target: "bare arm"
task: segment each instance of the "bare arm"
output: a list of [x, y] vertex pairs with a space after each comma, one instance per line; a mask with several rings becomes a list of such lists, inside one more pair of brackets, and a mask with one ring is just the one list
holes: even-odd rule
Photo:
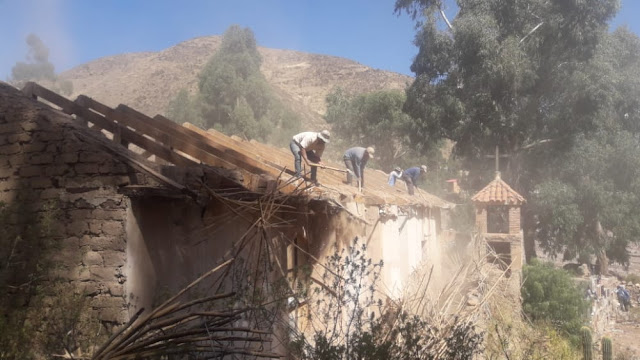
[[305, 162], [308, 166], [309, 165], [309, 161], [307, 155], [306, 149], [297, 141], [295, 139], [293, 140], [300, 150], [300, 153], [302, 158]]

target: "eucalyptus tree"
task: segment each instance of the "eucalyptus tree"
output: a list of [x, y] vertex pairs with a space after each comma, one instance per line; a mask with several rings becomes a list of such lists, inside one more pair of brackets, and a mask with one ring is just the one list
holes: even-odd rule
[[299, 119], [275, 97], [266, 79], [260, 70], [262, 58], [258, 50], [255, 37], [251, 29], [232, 25], [224, 33], [220, 47], [211, 57], [199, 75], [199, 91], [197, 99], [204, 126], [216, 128], [230, 134], [234, 134], [266, 141], [272, 140], [281, 143], [284, 138], [276, 129], [285, 129], [294, 134], [299, 127]]
[[254, 33], [248, 28], [242, 28], [234, 24], [225, 31], [220, 47], [205, 66], [199, 76], [199, 89], [202, 102], [202, 113], [206, 125], [218, 128], [228, 133], [244, 135], [249, 138], [261, 138], [270, 132], [270, 124], [261, 124], [259, 120], [263, 117], [268, 107], [270, 99], [270, 90], [266, 81], [260, 70], [262, 59], [258, 51]]
[[387, 171], [410, 162], [416, 154], [415, 148], [409, 142], [410, 118], [402, 109], [406, 99], [404, 92], [399, 90], [384, 90], [355, 96], [351, 96], [341, 89], [336, 87], [326, 98], [327, 106], [326, 121], [331, 124], [334, 132], [339, 135], [339, 143], [343, 147], [375, 145], [376, 151], [375, 160], [378, 166]]
[[[518, 1], [483, 0], [457, 0], [458, 14], [450, 21], [445, 16], [442, 0], [396, 0], [396, 12], [406, 11], [420, 21], [414, 43], [420, 48], [411, 68], [417, 78], [408, 90], [405, 110], [416, 120], [412, 125], [413, 141], [429, 143], [445, 138], [455, 141], [454, 154], [463, 159], [474, 180], [470, 187], [477, 188], [489, 180], [491, 163], [482, 158], [497, 146], [511, 156], [502, 170], [504, 178], [533, 202], [525, 210], [525, 239], [530, 255], [532, 240], [538, 236], [547, 251], [554, 253], [564, 252], [568, 258], [589, 254], [611, 254], [614, 260], [625, 261], [624, 245], [636, 236], [635, 226], [629, 215], [635, 200], [635, 189], [611, 178], [611, 164], [624, 154], [633, 157], [640, 118], [638, 102], [638, 58], [637, 37], [625, 30], [608, 33], [608, 23], [619, 7], [618, 0], [540, 0]], [[600, 148], [599, 155], [608, 147], [631, 152], [632, 156], [615, 151], [588, 174], [579, 173], [569, 165], [579, 163], [584, 149]], [[620, 206], [627, 203], [627, 210], [614, 209], [599, 201], [587, 201], [591, 182], [610, 189], [608, 193], [595, 192]], [[561, 220], [547, 212], [566, 208], [568, 218]], [[544, 200], [545, 196], [557, 188], [566, 189]], [[630, 166], [628, 162], [618, 161], [621, 167]]]
[[565, 258], [577, 258], [587, 260], [589, 255], [596, 254], [601, 272], [606, 272], [609, 259], [624, 263], [628, 262], [627, 244], [640, 238], [640, 219], [638, 212], [640, 205], [640, 38], [625, 29], [620, 29], [606, 36], [606, 41], [600, 44], [594, 59], [575, 76], [581, 79], [581, 92], [585, 102], [584, 107], [593, 106], [593, 112], [598, 130], [573, 136], [570, 150], [549, 159], [546, 164], [547, 176], [536, 185], [532, 194], [532, 210], [536, 217], [536, 234], [543, 247], [552, 253], [564, 253]]

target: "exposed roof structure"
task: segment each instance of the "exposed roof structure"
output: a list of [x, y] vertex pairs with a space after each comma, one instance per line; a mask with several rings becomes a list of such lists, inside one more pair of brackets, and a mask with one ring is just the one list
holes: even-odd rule
[[496, 171], [496, 176], [494, 180], [472, 197], [472, 201], [476, 203], [485, 203], [499, 205], [521, 205], [526, 202], [526, 199], [514, 190], [500, 178], [500, 173]]
[[[23, 92], [35, 98], [40, 98], [61, 108], [62, 111], [70, 115], [75, 115], [79, 122], [106, 133], [112, 141], [140, 154], [149, 161], [153, 160], [157, 163], [187, 167], [206, 165], [234, 171], [237, 175], [235, 181], [248, 190], [258, 192], [276, 189], [284, 193], [300, 193], [301, 188], [305, 189], [303, 193], [310, 198], [335, 200], [341, 202], [346, 199], [368, 205], [378, 205], [389, 204], [449, 208], [452, 204], [429, 193], [418, 190], [414, 196], [409, 196], [401, 180], [394, 188], [387, 184], [387, 174], [379, 170], [365, 169], [365, 187], [361, 193], [356, 187], [347, 185], [342, 181], [346, 178], [344, 173], [319, 168], [318, 175], [320, 186], [311, 186], [299, 180], [292, 179], [293, 157], [289, 150], [275, 147], [254, 141], [247, 141], [234, 137], [230, 137], [214, 130], [205, 131], [187, 122], [181, 126], [160, 115], [151, 118], [124, 105], [120, 105], [114, 109], [82, 95], [73, 102], [35, 83], [29, 83], [24, 87]], [[344, 168], [343, 164], [332, 163], [323, 159], [326, 165], [337, 168]]]
[[[321, 185], [312, 187], [307, 190], [308, 196], [319, 197], [353, 197], [355, 201], [370, 204], [387, 204], [406, 205], [410, 204], [440, 207], [449, 207], [451, 204], [429, 193], [419, 190], [414, 197], [409, 195], [401, 181], [394, 187], [389, 186], [387, 182], [388, 174], [378, 170], [365, 168], [365, 187], [360, 194], [357, 187], [344, 184], [346, 177], [344, 173], [323, 169], [318, 169], [318, 179]], [[235, 137], [229, 137], [215, 130], [211, 129], [204, 131], [189, 123], [184, 123], [184, 127], [209, 138], [243, 154], [254, 157], [265, 165], [263, 169], [273, 176], [278, 176], [285, 169], [291, 169], [293, 165], [293, 156], [288, 149], [278, 148], [255, 141], [245, 141]], [[343, 168], [344, 165], [323, 159], [324, 163], [330, 167]], [[287, 179], [294, 172], [287, 172]], [[286, 193], [289, 189], [283, 189]]]

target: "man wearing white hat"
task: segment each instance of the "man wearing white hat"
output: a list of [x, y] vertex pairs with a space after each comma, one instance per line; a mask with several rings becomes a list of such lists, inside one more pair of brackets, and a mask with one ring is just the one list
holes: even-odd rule
[[[290, 149], [294, 156], [295, 176], [300, 178], [301, 174], [301, 160], [304, 159], [306, 164], [310, 166], [309, 162], [320, 164], [322, 164], [321, 159], [326, 144], [329, 143], [330, 137], [330, 133], [327, 129], [320, 132], [304, 132], [294, 135], [290, 144]], [[317, 166], [311, 166], [311, 181], [315, 183], [317, 182]]]
[[372, 159], [375, 152], [373, 147], [370, 146], [366, 148], [362, 147], [354, 147], [347, 150], [344, 155], [343, 159], [347, 168], [347, 178], [346, 183], [351, 185], [354, 176], [362, 188], [364, 185], [364, 169], [369, 159]]
[[408, 192], [410, 195], [414, 195], [414, 188], [417, 187], [417, 184], [422, 174], [427, 172], [427, 165], [422, 165], [419, 167], [414, 167], [404, 170], [403, 175], [402, 173], [402, 178], [405, 182], [407, 186]]

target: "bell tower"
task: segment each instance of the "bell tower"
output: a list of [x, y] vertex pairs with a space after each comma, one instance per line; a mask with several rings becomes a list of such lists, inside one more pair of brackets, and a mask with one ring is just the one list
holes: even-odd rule
[[496, 255], [496, 259], [500, 265], [513, 271], [521, 271], [524, 261], [523, 236], [521, 226], [521, 206], [526, 202], [525, 198], [515, 191], [505, 182], [501, 179], [500, 172], [496, 170], [496, 175], [494, 180], [472, 197], [472, 201], [475, 206], [476, 229]]

